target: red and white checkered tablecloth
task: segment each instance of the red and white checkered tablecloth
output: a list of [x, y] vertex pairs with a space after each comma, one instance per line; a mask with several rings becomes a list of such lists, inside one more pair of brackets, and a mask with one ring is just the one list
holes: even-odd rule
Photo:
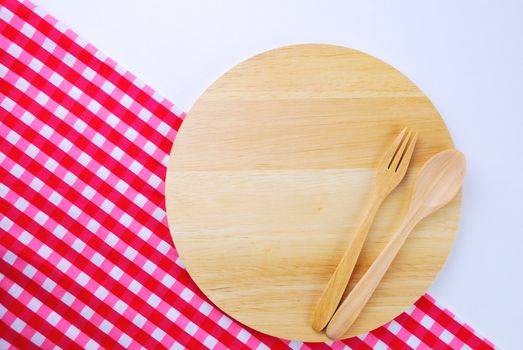
[[170, 148], [184, 116], [174, 105], [41, 9], [26, 1], [0, 0], [0, 348], [82, 348], [145, 348], [284, 349], [401, 348], [433, 349], [454, 348], [491, 349], [493, 345], [476, 334], [472, 328], [458, 320], [427, 294], [396, 319], [369, 333], [342, 341], [322, 343], [303, 343], [275, 338], [252, 330], [230, 318], [210, 303], [192, 281], [181, 263], [169, 234], [164, 205], [164, 181]]

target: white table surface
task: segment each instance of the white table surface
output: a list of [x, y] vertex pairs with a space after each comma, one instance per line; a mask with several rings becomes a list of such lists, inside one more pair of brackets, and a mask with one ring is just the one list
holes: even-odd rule
[[468, 171], [464, 191], [462, 219], [458, 237], [450, 257], [430, 292], [439, 302], [501, 348], [520, 349], [523, 326], [523, 137], [523, 1], [454, 1], [450, 0], [410, 1], [276, 1], [161, 1], [95, 0], [85, 1], [35, 0], [38, 4], [186, 111], [210, 83], [235, 64], [259, 52], [289, 44], [315, 42], [343, 45], [372, 54], [397, 68], [417, 84], [430, 98], [445, 120], [458, 148], [464, 152], [468, 161]]

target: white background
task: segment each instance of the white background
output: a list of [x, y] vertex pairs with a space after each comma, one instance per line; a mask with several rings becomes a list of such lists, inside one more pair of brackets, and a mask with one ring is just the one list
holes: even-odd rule
[[187, 112], [204, 89], [233, 65], [259, 52], [289, 44], [314, 42], [344, 45], [372, 54], [397, 68], [417, 84], [431, 99], [446, 122], [458, 148], [464, 152], [468, 161], [468, 171], [464, 191], [462, 222], [456, 244], [448, 261], [430, 292], [438, 301], [501, 348], [520, 349], [523, 326], [523, 126], [523, 1], [511, 1], [334, 1], [166, 1], [91, 0], [85, 1], [36, 0], [38, 4]]

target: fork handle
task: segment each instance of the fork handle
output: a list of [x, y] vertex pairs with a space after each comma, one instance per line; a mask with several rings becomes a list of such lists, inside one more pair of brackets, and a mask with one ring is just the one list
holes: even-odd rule
[[420, 216], [413, 215], [409, 213], [398, 229], [366, 272], [351, 291], [336, 311], [327, 327], [326, 332], [327, 336], [332, 339], [341, 339], [357, 318], [365, 306], [377, 287], [411, 231], [420, 220]]
[[369, 230], [371, 226], [377, 211], [384, 199], [374, 190], [367, 203], [363, 218], [358, 227], [335, 270], [322, 293], [315, 307], [312, 317], [312, 328], [318, 332], [322, 330], [327, 324], [336, 310], [350, 279], [350, 277], [355, 266]]

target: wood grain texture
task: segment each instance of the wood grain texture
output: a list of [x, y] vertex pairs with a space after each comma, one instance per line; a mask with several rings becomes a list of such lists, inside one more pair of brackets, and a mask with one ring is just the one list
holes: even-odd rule
[[456, 150], [450, 149], [441, 152], [432, 157], [422, 168], [416, 181], [415, 188], [409, 201], [409, 208], [405, 216], [401, 218], [401, 223], [379, 255], [348, 295], [336, 311], [326, 330], [326, 334], [333, 339], [338, 339], [342, 337], [356, 320], [400, 250], [411, 231], [419, 222], [451, 201], [458, 193], [463, 183], [466, 169], [465, 159], [462, 153]]
[[395, 139], [388, 148], [377, 167], [373, 185], [360, 223], [353, 232], [352, 238], [334, 272], [320, 296], [312, 314], [312, 328], [318, 332], [324, 329], [336, 310], [347, 287], [350, 277], [359, 257], [360, 253], [376, 214], [381, 204], [386, 198], [397, 186], [405, 176], [416, 144], [417, 134], [406, 127]]
[[[418, 133], [418, 140], [409, 171], [404, 180], [383, 203], [372, 226], [349, 285], [350, 290], [377, 256], [398, 224], [397, 219], [406, 209], [405, 204], [413, 178], [425, 161], [437, 152], [453, 147], [451, 138], [437, 111], [423, 93], [401, 73], [379, 60], [355, 50], [329, 45], [297, 45], [265, 52], [236, 66], [216, 81], [196, 102], [183, 123], [174, 143], [166, 179], [166, 204], [169, 224], [176, 247], [191, 276], [211, 301], [235, 319], [259, 331], [287, 339], [307, 341], [325, 341], [326, 334], [315, 332], [311, 326], [312, 309], [350, 241], [370, 190], [375, 169], [386, 148], [404, 126], [413, 127]], [[457, 228], [461, 203], [459, 195], [450, 204], [419, 224], [412, 233], [359, 317], [346, 336], [364, 333], [385, 323], [403, 311], [425, 292], [432, 283], [450, 251]]]

